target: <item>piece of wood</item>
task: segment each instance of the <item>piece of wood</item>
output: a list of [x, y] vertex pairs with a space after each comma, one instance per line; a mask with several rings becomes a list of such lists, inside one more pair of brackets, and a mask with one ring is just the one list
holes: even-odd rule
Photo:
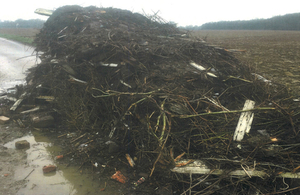
[[75, 83], [75, 82], [77, 83], [84, 84], [88, 84], [86, 83], [88, 82], [77, 79], [74, 77], [70, 75], [69, 74], [69, 79], [70, 77], [69, 81]]
[[[257, 170], [253, 169], [249, 169], [244, 166], [245, 167], [242, 166], [243, 169], [238, 169], [231, 171], [230, 171], [223, 169], [210, 169], [203, 161], [199, 160], [195, 160], [191, 163], [184, 166], [178, 167], [174, 167], [174, 168], [170, 170], [173, 172], [185, 174], [205, 174], [220, 175], [225, 174], [233, 176], [239, 176], [244, 177], [242, 176], [251, 177], [259, 177], [263, 178], [271, 176], [270, 175], [264, 171]], [[280, 173], [277, 174], [276, 177], [287, 178], [291, 178], [300, 179], [300, 173], [284, 172]], [[185, 159], [180, 161], [176, 163], [186, 163], [190, 161], [192, 159]]]
[[36, 107], [32, 109], [20, 112], [20, 114], [26, 114], [32, 112], [38, 111], [40, 109], [39, 105], [38, 107]]
[[0, 116], [0, 124], [4, 124], [9, 123], [7, 122], [11, 119], [5, 116]]
[[[239, 119], [236, 129], [234, 133], [233, 140], [236, 141], [240, 141], [244, 138], [244, 134], [247, 133], [249, 133], [251, 128], [252, 122], [254, 117], [254, 113], [252, 111], [248, 111], [246, 112], [242, 112]], [[251, 100], [246, 100], [244, 105], [243, 110], [250, 110], [254, 108], [255, 102]]]
[[[175, 168], [171, 169], [172, 172], [190, 174], [206, 174], [210, 173], [214, 175], [221, 175], [226, 173], [227, 174], [234, 176], [246, 176], [250, 177], [254, 176], [259, 177], [264, 177], [268, 174], [262, 171], [254, 170], [246, 170], [240, 169], [234, 170], [230, 172], [226, 170], [219, 169], [215, 169], [215, 170], [209, 168], [203, 161], [199, 160], [193, 160], [195, 161], [185, 166], [177, 167], [173, 167]], [[182, 160], [179, 162], [177, 163], [185, 163], [191, 160], [184, 159], [186, 160]]]
[[43, 100], [47, 101], [48, 102], [54, 101], [55, 99], [55, 97], [53, 96], [40, 96], [36, 97], [36, 99]]
[[40, 15], [49, 16], [51, 16], [54, 11], [53, 10], [49, 10], [41, 8], [38, 8], [33, 12]]
[[[207, 69], [205, 68], [204, 67], [200, 65], [195, 63], [196, 62], [191, 61], [189, 64], [195, 68], [200, 71], [204, 71]], [[217, 78], [218, 77], [214, 74], [210, 72], [205, 73], [209, 76]]]
[[225, 51], [236, 53], [246, 52], [246, 50], [240, 49], [225, 49]]
[[26, 127], [25, 126], [21, 120], [19, 119], [17, 119], [17, 121], [18, 125], [22, 128]]
[[20, 105], [23, 100], [23, 99], [27, 93], [28, 92], [24, 92], [20, 97], [14, 104], [10, 109], [11, 111], [15, 111], [19, 105]]

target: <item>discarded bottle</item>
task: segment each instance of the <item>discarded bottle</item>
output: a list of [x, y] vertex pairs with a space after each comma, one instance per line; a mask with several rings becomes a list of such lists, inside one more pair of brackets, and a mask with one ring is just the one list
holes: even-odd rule
[[145, 178], [143, 177], [142, 176], [139, 180], [133, 183], [134, 186], [133, 189], [136, 189], [136, 187], [143, 183], [144, 181], [145, 183]]

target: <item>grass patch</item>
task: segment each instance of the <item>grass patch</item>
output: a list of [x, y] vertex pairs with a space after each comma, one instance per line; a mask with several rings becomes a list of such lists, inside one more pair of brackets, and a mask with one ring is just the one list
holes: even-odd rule
[[11, 40], [19, 42], [25, 44], [29, 45], [33, 45], [34, 38], [30, 37], [25, 37], [17, 35], [5, 34], [0, 33], [0, 37]]
[[0, 28], [0, 37], [15, 41], [25, 44], [29, 45], [34, 46], [33, 42], [37, 33], [39, 33], [40, 29], [28, 28]]

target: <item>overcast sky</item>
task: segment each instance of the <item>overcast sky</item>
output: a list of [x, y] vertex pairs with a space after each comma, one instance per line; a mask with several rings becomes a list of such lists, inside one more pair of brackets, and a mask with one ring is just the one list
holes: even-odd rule
[[195, 25], [201, 25], [208, 22], [240, 20], [246, 20], [262, 18], [268, 18], [279, 15], [283, 15], [289, 13], [296, 13], [300, 12], [300, 0], [282, 0], [278, 1], [272, 0], [29, 0], [19, 1], [7, 0], [0, 3], [0, 21], [9, 20], [13, 21], [17, 19], [47, 19], [47, 17], [34, 14], [35, 8], [55, 9], [64, 5], [72, 5], [76, 4], [84, 7], [92, 5], [99, 7], [111, 7], [125, 9], [135, 12], [143, 13], [143, 10], [150, 15], [158, 11], [161, 17], [168, 21], [172, 21], [178, 24], [178, 26]]

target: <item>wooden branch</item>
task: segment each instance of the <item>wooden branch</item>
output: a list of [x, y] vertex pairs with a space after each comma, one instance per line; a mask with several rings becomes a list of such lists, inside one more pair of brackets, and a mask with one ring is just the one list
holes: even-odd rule
[[[175, 167], [171, 170], [172, 172], [188, 174], [208, 174], [219, 175], [226, 174], [232, 176], [242, 176], [255, 177], [259, 177], [263, 178], [266, 177], [270, 177], [270, 176], [267, 172], [260, 170], [255, 170], [255, 168], [249, 169], [242, 166], [242, 169], [237, 169], [232, 171], [228, 170], [220, 169], [213, 169], [213, 173], [212, 170], [201, 160], [193, 160], [195, 161], [191, 163], [181, 167]], [[300, 173], [286, 172], [279, 172], [275, 177], [300, 179]], [[179, 163], [185, 163], [191, 160], [185, 159], [178, 162]]]
[[207, 113], [203, 113], [192, 115], [172, 115], [172, 117], [184, 118], [188, 118], [207, 115], [225, 114], [237, 113], [253, 111], [264, 110], [275, 110], [275, 108], [271, 107], [262, 107], [258, 108], [245, 110], [239, 110], [227, 111], [223, 111]]

